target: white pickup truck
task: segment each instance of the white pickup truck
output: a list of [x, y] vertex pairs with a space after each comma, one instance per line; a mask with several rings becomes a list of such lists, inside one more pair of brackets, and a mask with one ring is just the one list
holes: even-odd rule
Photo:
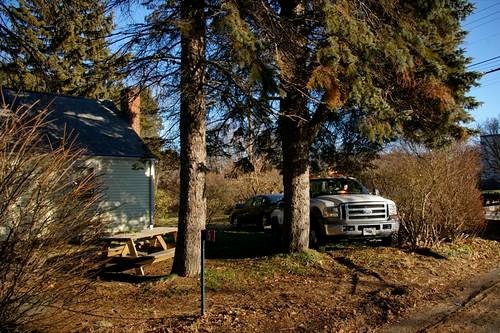
[[[310, 184], [311, 199], [310, 204], [310, 247], [316, 247], [328, 239], [336, 237], [347, 238], [378, 238], [383, 240], [386, 245], [391, 245], [396, 242], [399, 229], [399, 216], [395, 203], [378, 195], [372, 195], [357, 179], [342, 176], [338, 177], [311, 179]], [[271, 214], [271, 223], [274, 228], [282, 229], [283, 223], [283, 206], [279, 205]]]

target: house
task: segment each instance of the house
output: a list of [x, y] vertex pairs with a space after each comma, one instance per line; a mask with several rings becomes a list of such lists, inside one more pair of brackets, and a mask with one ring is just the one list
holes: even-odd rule
[[122, 108], [126, 112], [121, 114], [112, 102], [69, 96], [44, 93], [22, 92], [1, 88], [0, 104], [4, 103], [14, 110], [21, 105], [33, 105], [32, 112], [39, 112], [45, 109], [50, 110], [47, 119], [46, 134], [51, 144], [58, 144], [67, 132], [75, 135], [77, 147], [84, 150], [84, 158], [79, 166], [97, 174], [103, 191], [103, 200], [98, 204], [105, 212], [103, 218], [110, 221], [109, 231], [114, 232], [144, 229], [154, 223], [155, 159], [140, 137], [140, 100], [138, 94], [131, 90], [125, 91]]

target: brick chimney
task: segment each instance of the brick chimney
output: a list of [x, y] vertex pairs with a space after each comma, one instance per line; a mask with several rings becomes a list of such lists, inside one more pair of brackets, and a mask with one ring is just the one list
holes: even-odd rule
[[140, 89], [136, 87], [122, 89], [121, 97], [121, 109], [129, 124], [136, 133], [141, 137], [140, 114]]

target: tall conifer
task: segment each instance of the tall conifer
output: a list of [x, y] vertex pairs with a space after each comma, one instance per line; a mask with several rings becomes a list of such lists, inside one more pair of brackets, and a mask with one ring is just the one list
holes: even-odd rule
[[[279, 130], [282, 142], [285, 207], [284, 215], [289, 227], [286, 247], [287, 251], [300, 251], [307, 248], [309, 225], [309, 152], [311, 144], [331, 112], [338, 112], [346, 105], [364, 109], [368, 111], [359, 128], [374, 141], [400, 135], [434, 147], [467, 135], [464, 124], [471, 119], [467, 111], [478, 104], [466, 94], [479, 75], [466, 71], [468, 61], [460, 47], [464, 34], [459, 24], [473, 9], [468, 1], [431, 0], [427, 1], [369, 0], [356, 1], [344, 0], [272, 0], [268, 1], [224, 0], [222, 6], [235, 61], [250, 70], [254, 77], [274, 79], [279, 88]], [[273, 69], [270, 77], [254, 65], [263, 61], [267, 62], [267, 69]]]
[[0, 15], [2, 16], [0, 54], [0, 74], [1, 84], [15, 88], [46, 92], [60, 93], [97, 98], [111, 97], [111, 90], [117, 79], [117, 59], [111, 57], [105, 37], [113, 31], [113, 17], [105, 12], [105, 3], [100, 0], [77, 0], [73, 1], [55, 0], [20, 0], [0, 6]]

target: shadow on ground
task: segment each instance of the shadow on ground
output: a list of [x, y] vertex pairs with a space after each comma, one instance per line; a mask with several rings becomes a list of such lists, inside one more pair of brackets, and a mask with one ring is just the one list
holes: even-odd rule
[[163, 281], [168, 280], [177, 276], [172, 274], [151, 276], [148, 275], [142, 276], [131, 273], [115, 272], [104, 271], [99, 274], [99, 279], [105, 281], [111, 281], [131, 283], [137, 283], [152, 282]]
[[443, 260], [448, 259], [447, 257], [440, 254], [436, 252], [429, 248], [417, 248], [410, 251], [408, 252], [413, 252], [420, 255], [433, 258], [436, 259]]
[[482, 237], [483, 239], [500, 241], [500, 220], [486, 220], [486, 227], [483, 233]]
[[206, 242], [206, 259], [233, 259], [254, 258], [272, 255], [277, 253], [277, 248], [278, 242], [275, 235], [269, 230], [262, 231], [255, 228], [251, 228], [237, 229], [221, 228], [216, 230], [216, 237], [215, 242]]
[[386, 247], [380, 240], [376, 239], [339, 239], [333, 240], [328, 242], [322, 246], [318, 250], [328, 252], [346, 250], [361, 250], [365, 248], [369, 248]]

